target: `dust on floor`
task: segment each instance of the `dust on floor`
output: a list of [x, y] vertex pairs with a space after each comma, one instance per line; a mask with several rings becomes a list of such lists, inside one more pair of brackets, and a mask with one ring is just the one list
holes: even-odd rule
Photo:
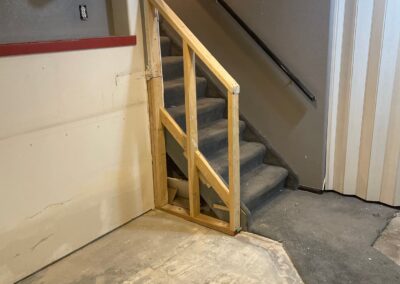
[[328, 192], [321, 195], [303, 191], [282, 190], [272, 198], [255, 214], [253, 223], [249, 229], [253, 232], [283, 243], [285, 248], [303, 280], [307, 284], [320, 283], [400, 283], [400, 267], [372, 246], [379, 235], [396, 212], [396, 210], [380, 204], [368, 203], [353, 197], [346, 197], [332, 192]]
[[388, 257], [393, 260], [396, 264], [400, 266], [400, 215], [398, 212], [395, 218], [393, 218], [377, 240], [374, 244], [374, 248], [375, 248]]
[[171, 215], [158, 211], [151, 211], [56, 263], [20, 282], [20, 284], [45, 283], [76, 283], [84, 284], [121, 283], [125, 284], [136, 283], [303, 283], [280, 243], [247, 233], [240, 233], [234, 238], [186, 221]]

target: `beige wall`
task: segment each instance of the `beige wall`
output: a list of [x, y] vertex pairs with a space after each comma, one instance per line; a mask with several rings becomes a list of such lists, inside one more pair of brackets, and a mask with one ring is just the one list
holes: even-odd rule
[[348, 0], [342, 2], [338, 1], [338, 9], [337, 18], [336, 55], [337, 67], [332, 70], [333, 80], [331, 112], [329, 159], [328, 167], [327, 188], [336, 190], [345, 194], [356, 195], [369, 201], [379, 201], [387, 204], [399, 206], [400, 202], [400, 86], [400, 19], [398, 15], [400, 4], [399, 0], [386, 0], [378, 1], [368, 0], [362, 1]]
[[[11, 283], [62, 257], [148, 210], [153, 208], [153, 194], [147, 96], [140, 17], [138, 9], [131, 19], [133, 29], [131, 33], [137, 34], [138, 46], [0, 58], [0, 283]], [[132, 0], [131, 6], [135, 9], [138, 1]]]
[[[278, 12], [285, 13], [284, 5], [291, 8], [286, 17], [291, 16], [293, 20], [282, 23], [286, 32], [276, 33], [281, 27], [276, 27], [272, 40], [277, 46], [276, 53], [282, 52], [282, 60], [286, 59], [295, 72], [299, 71], [307, 84], [317, 97], [317, 106], [312, 105], [269, 58], [231, 17], [214, 0], [165, 0], [200, 40], [238, 82], [241, 88], [240, 99], [240, 111], [270, 143], [299, 176], [301, 185], [317, 188], [322, 188], [325, 172], [325, 149], [327, 102], [326, 81], [327, 72], [330, 7], [328, 0], [320, 1], [228, 1], [246, 21], [253, 17], [259, 20], [258, 28], [265, 33], [274, 31], [266, 26], [274, 24], [268, 15]], [[266, 9], [267, 2], [273, 6], [275, 12], [253, 9], [255, 4], [264, 5], [261, 9]], [[308, 18], [303, 21], [301, 19], [305, 14]], [[294, 46], [294, 41], [303, 40]], [[277, 42], [279, 33], [281, 42]], [[297, 55], [291, 53], [294, 48]], [[298, 9], [300, 14], [295, 14]], [[287, 33], [291, 29], [292, 34]], [[289, 54], [290, 58], [285, 57]]]

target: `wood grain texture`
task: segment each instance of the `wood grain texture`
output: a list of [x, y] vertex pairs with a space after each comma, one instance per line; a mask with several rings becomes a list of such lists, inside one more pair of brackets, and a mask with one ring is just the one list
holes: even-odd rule
[[160, 46], [159, 23], [158, 12], [145, 0], [144, 12], [145, 18], [145, 27], [147, 54], [149, 76], [150, 76], [147, 84], [148, 88], [148, 95], [151, 139], [153, 162], [154, 189], [155, 205], [157, 207], [161, 207], [168, 203], [167, 177], [166, 164], [166, 153], [164, 133], [160, 116], [160, 110], [164, 105], [164, 90], [162, 73], [161, 52]]
[[160, 115], [162, 123], [164, 126], [174, 138], [182, 148], [186, 151], [186, 135], [177, 123], [168, 112], [165, 108], [160, 108]]
[[224, 182], [219, 175], [215, 173], [211, 166], [203, 155], [198, 151], [196, 153], [196, 165], [198, 168], [200, 172], [206, 181], [216, 192], [221, 199], [225, 204], [227, 206], [229, 206], [230, 202], [230, 191], [227, 187]]
[[186, 157], [188, 161], [188, 172], [189, 190], [190, 216], [193, 217], [198, 216], [200, 212], [200, 201], [199, 178], [198, 171], [195, 162], [195, 154], [198, 148], [197, 112], [196, 78], [195, 52], [184, 42], [183, 47], [184, 73], [185, 104], [186, 126]]
[[[200, 199], [199, 183], [200, 179], [208, 186], [212, 187], [223, 201], [229, 208], [230, 217], [229, 226], [229, 232], [240, 232], [240, 161], [239, 138], [239, 86], [236, 82], [216, 60], [176, 15], [162, 0], [148, 0], [146, 3], [156, 9], [180, 36], [182, 39], [183, 47], [185, 103], [186, 135], [182, 130], [162, 106], [159, 109], [160, 120], [165, 127], [184, 150], [184, 154], [188, 161], [188, 175], [189, 197], [190, 208], [189, 215], [191, 219], [200, 219]], [[229, 183], [228, 188], [218, 174], [214, 171], [208, 162], [198, 150], [197, 110], [196, 79], [196, 56], [205, 63], [213, 74], [224, 84], [227, 89], [228, 95], [228, 148], [229, 170]], [[211, 220], [203, 216], [201, 219], [206, 223]], [[158, 66], [153, 66], [150, 70], [158, 70]], [[175, 213], [185, 214], [180, 211]]]
[[239, 135], [239, 97], [229, 92], [228, 93], [228, 143], [229, 175], [229, 196], [230, 222], [231, 230], [235, 231], [240, 229], [240, 158]]
[[202, 214], [200, 214], [195, 217], [194, 217], [190, 215], [190, 211], [181, 207], [170, 204], [168, 204], [160, 208], [164, 211], [185, 219], [186, 220], [199, 224], [211, 229], [222, 232], [229, 235], [234, 235], [235, 233], [236, 232], [230, 230], [230, 227], [228, 223]]

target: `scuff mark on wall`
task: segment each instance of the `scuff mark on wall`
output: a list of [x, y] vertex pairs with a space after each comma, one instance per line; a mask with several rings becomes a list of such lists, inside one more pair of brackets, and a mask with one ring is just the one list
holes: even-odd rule
[[40, 245], [44, 242], [48, 240], [48, 239], [54, 235], [53, 233], [45, 237], [40, 240], [32, 247], [31, 248], [32, 252], [34, 250]]
[[33, 215], [26, 218], [28, 221], [28, 219], [32, 219], [41, 214], [45, 211], [51, 208], [60, 206], [64, 205], [72, 200], [72, 198], [65, 201], [56, 203], [54, 203], [50, 204], [38, 212], [34, 214]]

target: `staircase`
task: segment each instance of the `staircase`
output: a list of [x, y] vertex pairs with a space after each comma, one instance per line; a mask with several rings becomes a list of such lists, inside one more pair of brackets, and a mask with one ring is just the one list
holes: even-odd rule
[[[247, 123], [245, 118], [239, 116], [239, 85], [235, 80], [201, 43], [163, 0], [144, 0], [144, 11], [147, 58], [147, 82], [149, 98], [150, 129], [152, 145], [155, 204], [156, 207], [202, 225], [230, 234], [234, 234], [250, 225], [253, 213], [275, 192], [284, 187], [296, 184], [296, 177], [283, 160], [273, 151], [252, 126]], [[163, 32], [160, 36], [160, 14], [163, 20], [161, 27]]]
[[[239, 121], [240, 144], [241, 206], [241, 225], [245, 228], [251, 220], [252, 213], [274, 192], [284, 187], [288, 174], [288, 170], [282, 167], [264, 163], [267, 148], [262, 143], [246, 141], [243, 136], [247, 124], [243, 121]], [[222, 94], [218, 97], [209, 89], [217, 89], [210, 79], [203, 77], [196, 77], [197, 95], [197, 113], [199, 148], [214, 169], [228, 185], [228, 124], [226, 111], [227, 107], [226, 99]], [[183, 60], [180, 47], [172, 43], [171, 38], [165, 35], [161, 37], [162, 64], [164, 83], [164, 103], [168, 112], [182, 129], [186, 129], [183, 68]], [[182, 149], [170, 133], [166, 130], [166, 147], [168, 155], [185, 176], [187, 173], [187, 162]], [[224, 204], [218, 196], [204, 184], [201, 184], [200, 192], [202, 198], [217, 217], [223, 220], [228, 220], [228, 213], [223, 208]], [[201, 66], [197, 66], [199, 73], [203, 73]]]

